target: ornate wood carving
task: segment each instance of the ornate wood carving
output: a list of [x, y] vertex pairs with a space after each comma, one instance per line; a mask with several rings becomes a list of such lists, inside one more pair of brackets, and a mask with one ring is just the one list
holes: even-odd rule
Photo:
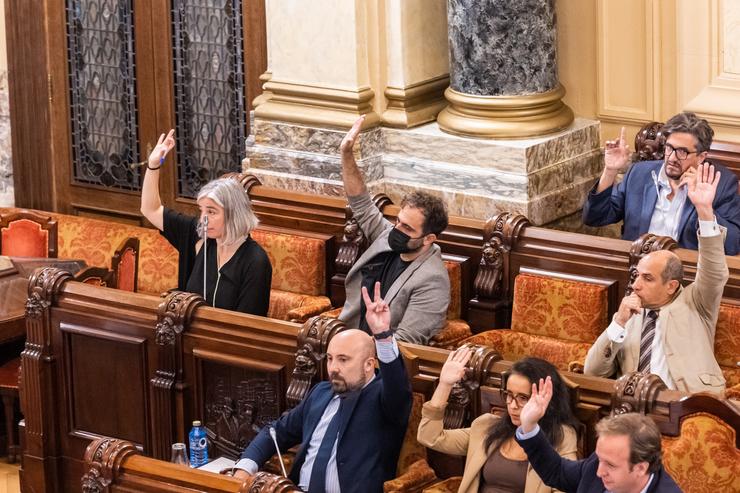
[[347, 205], [345, 212], [347, 219], [344, 226], [342, 239], [339, 245], [335, 262], [335, 272], [344, 278], [361, 254], [368, 247], [368, 241], [363, 231], [361, 230], [357, 221], [353, 216], [351, 208]]
[[282, 371], [272, 372], [221, 364], [213, 361], [203, 361], [201, 371], [203, 380], [205, 399], [205, 423], [211, 447], [216, 450], [216, 455], [223, 455], [236, 459], [256, 435], [262, 427], [278, 418], [283, 408], [283, 397], [286, 391], [282, 379]]
[[389, 205], [393, 205], [393, 201], [384, 193], [378, 193], [372, 197], [373, 203], [377, 207], [379, 211], [383, 212], [384, 208]]
[[241, 184], [245, 191], [248, 195], [253, 187], [257, 185], [262, 185], [261, 181], [255, 176], [247, 173], [228, 172], [221, 175], [220, 178], [232, 178], [236, 180]]
[[444, 428], [449, 429], [462, 428], [466, 422], [466, 416], [478, 416], [481, 412], [481, 399], [473, 396], [487, 380], [493, 363], [502, 359], [501, 355], [490, 347], [475, 345], [470, 346], [473, 350], [473, 355], [468, 363], [463, 379], [454, 385], [448, 401], [448, 405], [445, 411], [444, 422]]
[[196, 309], [205, 303], [201, 296], [190, 293], [174, 291], [167, 295], [158, 308], [158, 315], [155, 330], [155, 341], [159, 348], [159, 365], [150, 381], [153, 409], [151, 436], [155, 437], [153, 452], [154, 457], [164, 460], [169, 458], [169, 444], [175, 442], [176, 430], [184, 434], [185, 424], [175, 414], [175, 409], [183, 409], [183, 405], [176, 406], [175, 402], [182, 399], [182, 391], [180, 383], [182, 382], [182, 336]]
[[667, 388], [664, 382], [656, 375], [637, 372], [633, 372], [624, 375], [617, 380], [614, 391], [611, 398], [612, 404], [612, 415], [622, 414], [632, 412], [637, 412], [645, 414], [649, 413], [653, 408], [656, 399], [659, 392]]
[[522, 215], [505, 212], [497, 215], [487, 221], [484, 228], [482, 252], [482, 256], [477, 275], [474, 282], [475, 295], [477, 300], [491, 300], [509, 297], [509, 288], [503, 281], [508, 278], [509, 264], [509, 253], [515, 245], [522, 230], [530, 224], [527, 218]]
[[248, 491], [250, 493], [279, 493], [298, 492], [302, 491], [287, 478], [265, 472], [258, 472], [254, 477], [252, 484]]
[[295, 407], [305, 396], [314, 383], [326, 377], [323, 361], [325, 357], [330, 339], [338, 332], [347, 329], [343, 321], [315, 316], [304, 323], [298, 337], [298, 346], [292, 378], [287, 391], [287, 404], [289, 408]]
[[121, 465], [125, 458], [138, 452], [133, 443], [119, 439], [99, 438], [88, 445], [84, 458], [84, 466], [85, 472], [81, 479], [81, 486], [83, 493], [101, 493], [111, 491], [110, 487], [117, 476]]
[[663, 158], [664, 154], [663, 147], [665, 143], [665, 137], [661, 131], [663, 123], [657, 122], [649, 122], [642, 127], [635, 136], [635, 150], [634, 161], [658, 160]]
[[34, 382], [28, 385], [20, 385], [19, 390], [21, 406], [25, 413], [26, 448], [29, 453], [38, 456], [43, 456], [55, 450], [58, 438], [52, 431], [52, 420], [56, 407], [54, 400], [52, 372], [43, 369], [50, 366], [52, 362], [50, 355], [51, 335], [50, 308], [66, 282], [73, 278], [70, 273], [57, 268], [48, 267], [38, 269], [30, 276], [28, 288], [28, 298], [26, 304], [26, 341], [21, 356], [21, 376], [23, 383]]
[[645, 233], [633, 242], [630, 250], [629, 279], [626, 291], [627, 296], [632, 293], [632, 286], [637, 275], [637, 265], [644, 256], [652, 252], [662, 250], [673, 250], [678, 248], [678, 244], [672, 238], [664, 236], [659, 236], [649, 233]]

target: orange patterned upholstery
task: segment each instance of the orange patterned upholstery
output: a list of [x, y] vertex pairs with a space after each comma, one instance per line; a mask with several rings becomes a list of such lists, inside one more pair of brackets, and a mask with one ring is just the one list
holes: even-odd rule
[[570, 370], [572, 363], [582, 363], [591, 345], [607, 325], [608, 300], [606, 286], [523, 273], [516, 276], [511, 330], [493, 330], [484, 332], [469, 338], [463, 342], [491, 346], [501, 353], [504, 359], [515, 361], [525, 356], [535, 356], [548, 360], [561, 370]]
[[740, 451], [735, 447], [736, 431], [731, 426], [711, 414], [697, 413], [686, 417], [682, 422], [679, 437], [663, 437], [663, 463], [665, 468], [685, 493], [711, 493], [740, 491]]
[[267, 316], [270, 318], [293, 321], [302, 323], [311, 317], [322, 313], [331, 308], [331, 302], [327, 296], [315, 296], [279, 290], [272, 288], [270, 294], [270, 303]]
[[516, 277], [514, 291], [511, 329], [518, 332], [549, 337], [568, 341], [593, 343], [608, 325], [607, 317], [608, 311], [607, 288], [601, 285], [522, 273]]
[[137, 237], [140, 241], [138, 283], [138, 291], [156, 295], [177, 287], [178, 253], [157, 230], [118, 223], [76, 216], [53, 214], [58, 218], [59, 230], [59, 257], [81, 259], [91, 266], [110, 266], [110, 260], [118, 247], [127, 237]]
[[417, 441], [417, 433], [421, 417], [421, 412], [424, 400], [424, 395], [414, 392], [412, 408], [407, 429], [400, 453], [397, 468], [398, 477], [384, 483], [384, 493], [414, 491], [422, 486], [436, 480], [436, 475], [426, 461], [427, 457], [426, 448]]
[[463, 341], [467, 343], [478, 344], [492, 347], [499, 351], [505, 360], [514, 361], [526, 356], [534, 356], [547, 360], [561, 370], [567, 371], [571, 362], [578, 361], [583, 363], [591, 343], [581, 343], [565, 341], [552, 338], [522, 333], [511, 330], [489, 330], [473, 336]]
[[433, 485], [424, 489], [422, 493], [457, 493], [459, 489], [462, 480], [462, 476], [454, 476]]
[[726, 379], [727, 396], [734, 395], [740, 395], [740, 369], [737, 365], [740, 360], [740, 305], [732, 305], [728, 303], [721, 303], [720, 310], [716, 328], [714, 349], [717, 361], [721, 368]]
[[448, 349], [454, 349], [459, 346], [462, 341], [472, 336], [472, 333], [470, 327], [466, 321], [461, 319], [450, 319], [442, 330], [433, 337], [429, 343], [430, 346]]
[[280, 232], [259, 229], [252, 232], [253, 239], [263, 247], [271, 262], [273, 270], [272, 281], [272, 289], [315, 296], [324, 295], [326, 291], [326, 253], [324, 240], [307, 236], [298, 236]]
[[48, 216], [44, 216], [25, 210], [3, 209], [0, 213], [0, 255], [24, 257], [55, 257], [57, 252], [56, 223]]

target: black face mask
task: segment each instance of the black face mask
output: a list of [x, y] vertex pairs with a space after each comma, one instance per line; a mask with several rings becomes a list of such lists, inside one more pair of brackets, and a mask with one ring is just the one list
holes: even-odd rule
[[[388, 242], [390, 247], [392, 251], [399, 253], [407, 253], [420, 249], [421, 245], [416, 248], [412, 248], [409, 246], [409, 242], [412, 238], [398, 229], [394, 227], [390, 233], [388, 237]], [[413, 238], [413, 240], [418, 240], [422, 238]]]

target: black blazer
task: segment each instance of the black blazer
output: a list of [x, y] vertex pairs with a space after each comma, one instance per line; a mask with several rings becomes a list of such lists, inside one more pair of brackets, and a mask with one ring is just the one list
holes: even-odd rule
[[[359, 392], [354, 392], [347, 397], [341, 411], [336, 458], [340, 486], [342, 493], [382, 493], [384, 482], [395, 477], [397, 462], [407, 426], [412, 404], [411, 388], [402, 358], [400, 356], [390, 363], [379, 363], [380, 371], [374, 380]], [[301, 468], [304, 463], [310, 439], [328, 404], [334, 395], [329, 382], [323, 381], [316, 385], [299, 405], [273, 423], [281, 452], [301, 443], [289, 476], [294, 483], [298, 484]], [[275, 454], [275, 447], [269, 435], [269, 426], [265, 426], [240, 456], [251, 459], [260, 467]]]
[[[564, 492], [587, 493], [605, 493], [605, 487], [601, 479], [596, 474], [599, 462], [595, 453], [591, 454], [586, 460], [574, 461], [562, 458], [552, 447], [541, 430], [534, 437], [524, 440], [516, 439], [525, 452], [532, 467], [546, 485]], [[655, 474], [648, 488], [647, 493], [678, 493], [682, 491], [668, 473], [661, 467]]]

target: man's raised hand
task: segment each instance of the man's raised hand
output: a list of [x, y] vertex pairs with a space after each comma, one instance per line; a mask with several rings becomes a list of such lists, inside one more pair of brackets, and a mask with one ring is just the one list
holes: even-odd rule
[[366, 320], [370, 329], [373, 334], [378, 334], [387, 331], [390, 327], [391, 318], [388, 304], [384, 302], [381, 296], [381, 287], [380, 282], [376, 282], [374, 290], [374, 299], [371, 300], [366, 287], [362, 286], [362, 295], [366, 308]]
[[351, 154], [355, 143], [356, 142], [366, 115], [361, 115], [354, 123], [350, 130], [347, 133], [342, 140], [340, 146], [340, 152], [344, 154]]
[[539, 385], [532, 383], [532, 390], [530, 398], [520, 412], [520, 416], [521, 426], [524, 433], [528, 433], [534, 429], [538, 422], [545, 414], [553, 394], [553, 390], [551, 377], [549, 375], [545, 380], [539, 379]]
[[714, 220], [713, 203], [720, 180], [720, 171], [715, 172], [714, 166], [707, 163], [703, 163], [698, 166], [694, 180], [691, 180], [688, 184], [688, 196], [697, 211], [698, 219], [710, 221]]
[[625, 128], [622, 126], [619, 139], [606, 141], [605, 146], [605, 169], [615, 174], [628, 165], [631, 153], [626, 142], [625, 133]]

